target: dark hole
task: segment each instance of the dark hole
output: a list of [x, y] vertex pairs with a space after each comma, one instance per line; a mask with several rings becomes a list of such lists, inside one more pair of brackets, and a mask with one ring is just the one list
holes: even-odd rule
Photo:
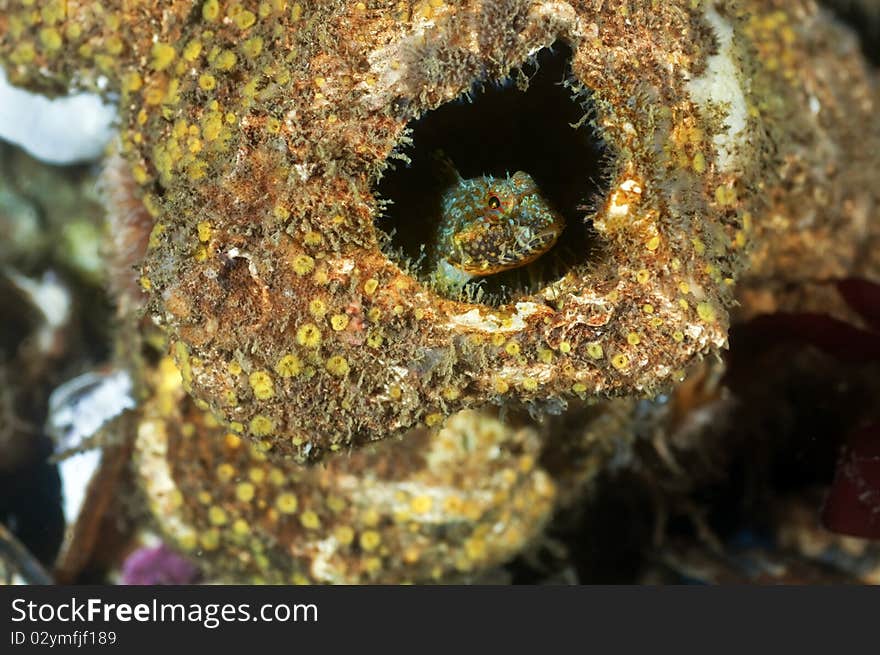
[[862, 51], [866, 58], [874, 65], [880, 65], [880, 5], [873, 1], [839, 0], [822, 0], [822, 4], [832, 11], [836, 17], [853, 29], [859, 36]]
[[440, 217], [440, 201], [449, 184], [436, 160], [441, 151], [465, 179], [489, 174], [500, 177], [521, 170], [533, 176], [545, 200], [565, 218], [566, 226], [555, 247], [528, 266], [472, 280], [463, 291], [463, 296], [491, 304], [505, 303], [533, 292], [558, 279], [574, 267], [587, 267], [593, 259], [597, 242], [589, 219], [604, 186], [609, 154], [591, 124], [593, 111], [588, 91], [574, 83], [569, 62], [573, 51], [560, 42], [544, 49], [506, 80], [470, 90], [469, 94], [429, 112], [410, 124], [412, 143], [400, 150], [410, 161], [396, 163], [386, 171], [375, 190], [379, 198], [390, 202], [376, 224], [388, 237], [387, 254], [424, 281], [428, 279], [429, 265], [425, 253], [431, 246]]

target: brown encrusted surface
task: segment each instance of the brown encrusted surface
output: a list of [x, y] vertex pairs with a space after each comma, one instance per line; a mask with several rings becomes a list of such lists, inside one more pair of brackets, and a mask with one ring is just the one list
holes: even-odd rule
[[[868, 131], [877, 98], [853, 44], [807, 1], [652, 2], [649, 11], [627, 2], [273, 2], [119, 3], [0, 2], [0, 58], [15, 81], [41, 89], [75, 83], [121, 91], [122, 149], [156, 222], [140, 282], [150, 293], [150, 312], [167, 330], [188, 391], [232, 428], [298, 458], [318, 458], [330, 448], [380, 439], [487, 401], [565, 402], [566, 397], [649, 392], [676, 378], [695, 358], [724, 346], [733, 283], [745, 266], [753, 265], [753, 276], [782, 274], [793, 279], [872, 269], [864, 249], [876, 241], [876, 193], [867, 182], [867, 163], [876, 158], [876, 134]], [[596, 128], [612, 152], [609, 190], [593, 221], [601, 241], [601, 255], [541, 291], [499, 308], [446, 300], [403, 271], [382, 252], [373, 225], [378, 203], [370, 188], [405, 135], [406, 122], [468, 90], [474, 80], [503, 77], [535, 51], [560, 39], [572, 46], [574, 76], [594, 93]]]
[[326, 466], [311, 467], [277, 459], [218, 425], [209, 414], [196, 409], [183, 393], [179, 372], [169, 357], [147, 375], [152, 394], [142, 410], [136, 442], [135, 468], [156, 523], [169, 543], [191, 557], [212, 581], [267, 583], [388, 583], [466, 580], [506, 561], [539, 535], [553, 508], [557, 488], [536, 462], [541, 448], [537, 431], [528, 427], [517, 428], [484, 414], [468, 411], [455, 415], [441, 431], [420, 430], [400, 442], [391, 440], [332, 458]]
[[545, 527], [560, 512], [577, 511], [600, 473], [634, 466], [638, 445], [647, 443], [682, 476], [669, 449], [700, 450], [710, 428], [727, 418], [719, 386], [720, 364], [697, 366], [670, 397], [656, 402], [622, 398], [576, 405], [563, 415], [537, 424], [522, 417], [466, 409], [449, 417], [442, 428], [418, 429], [407, 435], [329, 457], [319, 465], [300, 464], [241, 438], [219, 424], [210, 413], [197, 409], [183, 391], [181, 375], [171, 356], [139, 370], [146, 399], [138, 411], [132, 468], [151, 520], [165, 542], [195, 563], [209, 582], [296, 583], [376, 583], [480, 581], [516, 556], [546, 547]]
[[759, 61], [778, 74], [759, 71], [751, 81], [768, 119], [761, 125], [774, 149], [767, 159], [768, 168], [757, 189], [766, 203], [758, 220], [754, 221], [754, 238], [742, 285], [750, 288], [780, 284], [818, 281], [857, 275], [877, 279], [880, 275], [880, 221], [878, 217], [878, 189], [876, 181], [880, 143], [880, 123], [876, 119], [878, 100], [876, 79], [867, 75], [855, 35], [805, 3], [775, 3], [781, 8], [792, 6], [790, 18], [780, 11], [746, 21], [746, 33], [755, 39]]

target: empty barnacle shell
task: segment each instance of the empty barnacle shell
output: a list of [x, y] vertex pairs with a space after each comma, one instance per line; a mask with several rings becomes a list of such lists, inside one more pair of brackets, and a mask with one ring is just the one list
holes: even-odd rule
[[[523, 0], [431, 3], [413, 11], [348, 2], [264, 3], [257, 9], [211, 0], [206, 2], [130, 3], [97, 11], [93, 5], [76, 5], [33, 26], [17, 3], [2, 2], [0, 57], [14, 83], [57, 90], [71, 83], [120, 93], [122, 153], [155, 221], [139, 280], [149, 295], [148, 310], [169, 335], [186, 390], [234, 432], [271, 443], [278, 454], [314, 460], [329, 450], [403, 433], [419, 424], [435, 425], [456, 411], [490, 402], [541, 402], [559, 408], [572, 396], [652, 393], [706, 353], [725, 347], [733, 284], [750, 263], [771, 274], [815, 245], [830, 275], [857, 266], [878, 267], [866, 248], [878, 238], [866, 224], [878, 201], [860, 168], [877, 136], [869, 127], [874, 98], [863, 64], [847, 56], [855, 46], [819, 20], [814, 2], [653, 2], [651, 11], [633, 12], [628, 2], [534, 2]], [[486, 85], [512, 78], [539, 53], [555, 43], [571, 49], [568, 85], [592, 102], [587, 119], [607, 150], [598, 176], [608, 184], [588, 215], [597, 243], [556, 278], [511, 293], [499, 303], [449, 297], [390, 254], [375, 223], [385, 202], [376, 188], [394, 160], [406, 159], [414, 122]], [[821, 212], [796, 213], [808, 190], [820, 198]], [[812, 275], [811, 258], [799, 258], [789, 275]], [[509, 171], [534, 167], [499, 161]], [[848, 155], [834, 146], [843, 142], [856, 148]], [[408, 220], [430, 222], [428, 210]]]

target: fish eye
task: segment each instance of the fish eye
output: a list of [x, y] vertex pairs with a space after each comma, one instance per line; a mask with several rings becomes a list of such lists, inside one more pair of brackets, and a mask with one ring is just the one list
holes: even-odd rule
[[497, 195], [491, 195], [488, 200], [488, 207], [491, 209], [497, 209], [501, 207], [501, 202]]

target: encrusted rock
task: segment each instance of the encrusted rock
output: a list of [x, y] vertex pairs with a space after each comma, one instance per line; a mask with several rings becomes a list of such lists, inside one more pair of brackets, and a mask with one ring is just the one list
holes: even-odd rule
[[[57, 92], [71, 84], [120, 93], [122, 152], [155, 223], [140, 274], [152, 315], [168, 333], [187, 391], [232, 430], [300, 459], [405, 432], [418, 424], [436, 425], [461, 408], [514, 401], [562, 407], [569, 397], [651, 393], [679, 376], [690, 363], [724, 345], [736, 278], [751, 265], [750, 278], [835, 276], [854, 271], [877, 273], [876, 187], [866, 176], [877, 151], [876, 96], [852, 39], [808, 1], [652, 2], [649, 10], [633, 11], [629, 2], [298, 2], [40, 3], [0, 1], [0, 58], [13, 82]], [[374, 224], [381, 208], [374, 185], [407, 143], [407, 125], [480, 84], [513, 76], [534, 54], [560, 40], [572, 49], [570, 86], [591, 96], [594, 128], [608, 148], [607, 191], [590, 217], [600, 246], [562, 276], [499, 306], [447, 299], [389, 256]]]

